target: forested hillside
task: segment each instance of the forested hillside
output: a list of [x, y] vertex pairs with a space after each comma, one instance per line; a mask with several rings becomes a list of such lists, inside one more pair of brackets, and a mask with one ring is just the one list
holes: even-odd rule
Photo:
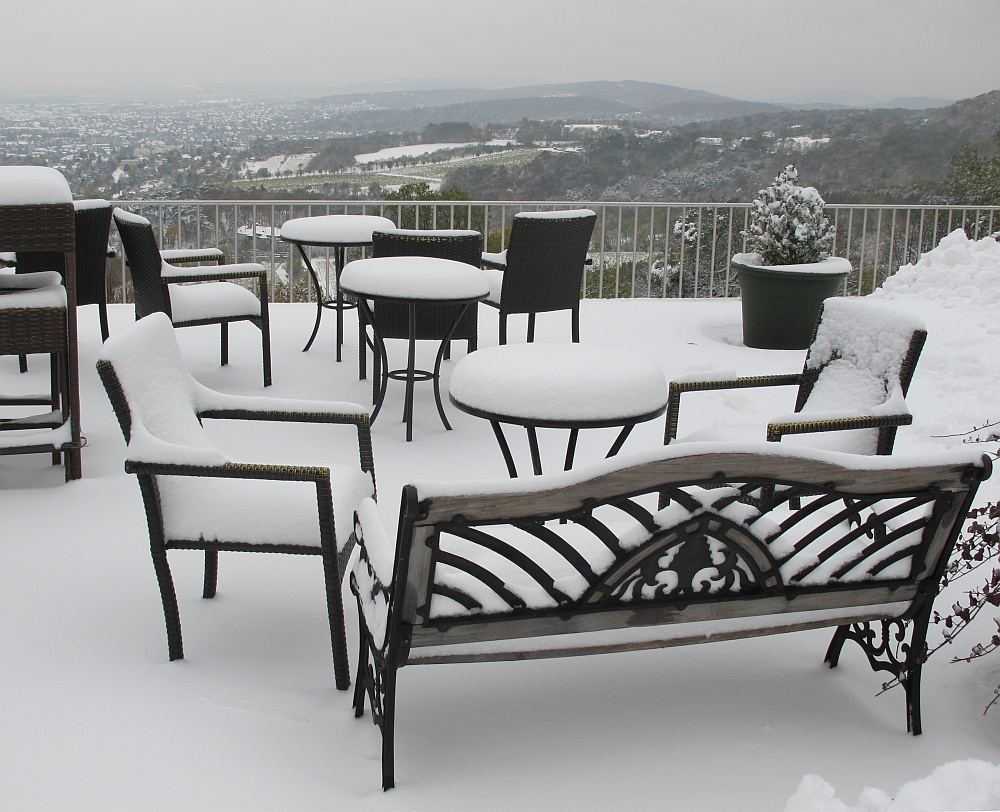
[[515, 169], [480, 167], [461, 168], [447, 176], [447, 183], [463, 187], [474, 199], [575, 199], [670, 200], [725, 202], [746, 201], [784, 165], [794, 161], [804, 182], [819, 187], [829, 202], [879, 202], [946, 203], [944, 180], [951, 168], [950, 160], [967, 143], [991, 144], [994, 132], [1000, 127], [1000, 90], [933, 111], [887, 110], [783, 111], [672, 128], [669, 132], [647, 133], [636, 127], [597, 131], [586, 139], [578, 151], [540, 153], [533, 161]]

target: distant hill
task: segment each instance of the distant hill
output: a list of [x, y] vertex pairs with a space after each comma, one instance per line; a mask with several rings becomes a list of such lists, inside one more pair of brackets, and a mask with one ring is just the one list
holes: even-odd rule
[[589, 82], [525, 86], [496, 89], [448, 89], [382, 91], [321, 97], [309, 102], [323, 112], [322, 126], [347, 132], [419, 130], [428, 124], [446, 121], [465, 121], [476, 126], [517, 123], [523, 119], [540, 120], [572, 119], [598, 122], [621, 120], [641, 121], [653, 126], [672, 126], [790, 108], [780, 105], [744, 101], [701, 91], [654, 83], [631, 81], [597, 81]]

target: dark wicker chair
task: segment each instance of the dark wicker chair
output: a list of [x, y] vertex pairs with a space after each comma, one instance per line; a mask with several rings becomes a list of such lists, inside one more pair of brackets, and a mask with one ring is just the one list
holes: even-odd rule
[[[228, 365], [229, 345], [228, 325], [235, 321], [249, 321], [261, 330], [263, 377], [265, 387], [271, 385], [271, 370], [267, 270], [257, 263], [180, 268], [164, 260], [158, 248], [152, 226], [146, 218], [115, 208], [113, 215], [126, 255], [134, 292], [136, 317], [140, 319], [154, 312], [166, 312], [175, 327], [181, 327], [217, 324], [221, 325], [221, 365]], [[257, 280], [257, 295], [233, 280]], [[181, 284], [189, 282], [202, 283], [198, 285]]]
[[[400, 229], [389, 232], [373, 232], [372, 257], [421, 256], [449, 259], [480, 267], [483, 238], [478, 231], [456, 230], [409, 230]], [[417, 308], [416, 339], [442, 341], [457, 315], [458, 307], [453, 305], [424, 305]], [[384, 339], [408, 339], [408, 307], [404, 304], [389, 302], [376, 302], [372, 311], [380, 333]], [[465, 340], [470, 354], [478, 348], [478, 315], [476, 307], [468, 307], [452, 335], [452, 340]], [[366, 378], [367, 362], [367, 351], [371, 343], [367, 334], [367, 324], [359, 317], [359, 379]], [[379, 356], [375, 352], [373, 379], [376, 383], [380, 380]], [[444, 358], [449, 357], [448, 347]]]
[[[205, 551], [204, 598], [215, 597], [219, 551], [268, 552], [322, 557], [337, 688], [346, 689], [350, 683], [341, 589], [346, 564], [355, 542], [353, 513], [362, 500], [375, 495], [374, 468], [368, 408], [356, 404], [238, 396], [220, 393], [200, 385], [185, 369], [169, 317], [156, 312], [112, 337], [104, 346], [97, 368], [128, 444], [125, 469], [137, 476], [147, 517], [151, 551], [163, 603], [170, 660], [184, 657], [177, 600], [167, 558], [168, 550], [189, 549]], [[207, 418], [352, 425], [357, 431], [358, 462], [312, 467], [234, 462], [207, 435], [201, 424]]]
[[[766, 427], [766, 441], [777, 442], [788, 435], [811, 435], [803, 443], [859, 453], [887, 455], [892, 453], [897, 427], [913, 423], [904, 401], [927, 334], [920, 319], [892, 308], [860, 299], [832, 298], [824, 302], [801, 373], [742, 377], [715, 381], [702, 377], [670, 382], [664, 443], [676, 441], [682, 393], [778, 386], [798, 386], [794, 414], [772, 420]], [[703, 440], [723, 441], [755, 439], [762, 430], [761, 426], [730, 425], [699, 430], [681, 438], [685, 441]], [[816, 433], [846, 432], [821, 439]]]
[[505, 344], [507, 339], [507, 317], [512, 314], [524, 313], [528, 315], [527, 341], [534, 341], [535, 315], [540, 312], [571, 310], [572, 340], [579, 343], [579, 308], [583, 287], [583, 277], [589, 246], [597, 216], [592, 210], [579, 210], [518, 213], [513, 219], [508, 247], [502, 255], [484, 254], [480, 259], [490, 279], [491, 294], [485, 303], [499, 309], [499, 344]]

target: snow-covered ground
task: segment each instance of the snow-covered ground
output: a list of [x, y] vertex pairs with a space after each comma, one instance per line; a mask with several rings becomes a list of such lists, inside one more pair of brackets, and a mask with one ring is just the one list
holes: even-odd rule
[[[396, 740], [396, 790], [380, 791], [380, 736], [368, 717], [354, 719], [350, 694], [334, 690], [321, 567], [313, 557], [222, 555], [218, 597], [201, 600], [201, 556], [177, 551], [171, 555], [185, 637], [186, 660], [168, 663], [163, 622], [137, 483], [123, 472], [124, 443], [93, 366], [100, 346], [95, 307], [80, 311], [84, 479], [67, 484], [43, 455], [0, 458], [0, 636], [2, 663], [0, 809], [464, 810], [598, 809], [638, 806], [661, 809], [821, 812], [1000, 808], [1000, 710], [982, 712], [1000, 678], [1000, 658], [952, 666], [945, 650], [924, 668], [922, 737], [907, 735], [901, 693], [876, 695], [885, 676], [872, 673], [859, 648], [846, 647], [838, 670], [822, 665], [830, 632], [816, 631], [647, 652], [530, 662], [413, 667], [400, 671]], [[916, 419], [899, 433], [896, 449], [915, 452], [961, 441], [949, 436], [1000, 416], [1000, 325], [994, 311], [1000, 292], [1000, 246], [951, 234], [928, 258], [897, 275], [878, 298], [924, 318], [930, 335], [907, 399]], [[738, 301], [584, 301], [582, 339], [644, 352], [661, 365], [668, 379], [709, 367], [755, 374], [799, 370], [804, 353], [742, 347]], [[404, 443], [401, 384], [393, 384], [373, 431], [380, 506], [387, 525], [394, 528], [401, 486], [410, 479], [506, 477], [489, 424], [449, 408], [452, 432], [440, 426], [428, 384], [417, 388], [413, 443]], [[301, 353], [316, 311], [309, 305], [274, 305], [272, 311], [274, 382], [268, 396], [371, 401], [370, 382], [357, 381], [355, 321], [349, 313], [343, 363], [334, 362], [334, 315], [328, 312], [313, 350]], [[195, 377], [220, 391], [261, 394], [258, 332], [248, 325], [232, 327], [230, 367], [218, 367], [218, 330], [206, 327], [175, 331]], [[267, 432], [257, 424], [211, 427], [242, 456], [297, 464], [332, 460], [347, 442], [329, 427]], [[791, 391], [705, 393], [680, 428], [791, 410]], [[3, 387], [39, 392], [47, 380], [42, 359], [33, 357], [29, 374], [18, 376], [16, 358], [0, 358]], [[603, 455], [612, 437], [602, 429], [581, 436], [577, 465]], [[663, 442], [661, 418], [637, 428], [622, 453]], [[568, 339], [567, 314], [539, 318], [540, 339]], [[480, 311], [482, 346], [496, 343], [496, 311]], [[558, 468], [564, 438], [542, 435], [545, 459]], [[111, 306], [111, 331], [123, 331], [132, 319], [130, 306]], [[353, 663], [356, 611], [345, 588]], [[981, 490], [982, 498], [999, 498], [1000, 476]]]

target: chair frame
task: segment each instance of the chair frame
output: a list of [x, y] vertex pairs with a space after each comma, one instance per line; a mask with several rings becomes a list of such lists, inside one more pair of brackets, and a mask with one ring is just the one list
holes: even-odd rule
[[[353, 532], [341, 552], [337, 552], [330, 471], [327, 467], [234, 463], [211, 466], [156, 463], [128, 460], [125, 465], [126, 472], [137, 475], [147, 519], [151, 554], [160, 592], [167, 632], [169, 660], [184, 658], [182, 633], [176, 593], [166, 553], [174, 549], [201, 550], [205, 553], [203, 598], [210, 599], [216, 595], [218, 572], [219, 551], [259, 552], [322, 556], [336, 687], [344, 691], [351, 685], [341, 585], [356, 538]], [[290, 544], [263, 544], [235, 541], [207, 541], [203, 539], [173, 539], [166, 536], [157, 480], [164, 476], [173, 476], [302, 482], [315, 484], [321, 543], [319, 547]], [[353, 425], [357, 428], [360, 468], [371, 475], [374, 489], [375, 473], [369, 415], [328, 412], [298, 412], [287, 410], [277, 398], [273, 409], [259, 409], [260, 399], [252, 398], [254, 407], [198, 410], [198, 418]], [[128, 402], [112, 363], [103, 359], [97, 363], [97, 370], [109, 397], [126, 442], [131, 439], [132, 417]]]
[[[809, 363], [813, 344], [822, 321], [823, 311], [822, 306], [801, 373], [741, 377], [730, 379], [669, 382], [664, 444], [668, 444], [677, 438], [681, 397], [686, 392], [695, 392], [780, 386], [798, 386], [794, 413], [800, 413], [805, 406], [816, 383], [826, 364], [811, 368]], [[861, 429], [877, 429], [876, 455], [891, 455], [898, 427], [912, 424], [913, 417], [908, 413], [890, 415], [858, 416], [773, 422], [767, 423], [766, 438], [767, 442], [779, 442], [783, 436], [813, 433]], [[927, 337], [927, 330], [915, 328], [900, 368], [899, 382], [904, 397], [908, 392], [915, 369]]]
[[[136, 319], [140, 319], [154, 312], [165, 312], [175, 327], [200, 326], [214, 324], [220, 324], [220, 362], [223, 367], [229, 363], [229, 323], [247, 320], [261, 330], [263, 379], [265, 388], [272, 384], [269, 320], [269, 303], [267, 270], [260, 264], [221, 265], [190, 268], [188, 273], [163, 276], [162, 269], [165, 261], [157, 245], [151, 224], [130, 221], [122, 218], [115, 212], [113, 216], [124, 246], [135, 296]], [[169, 293], [169, 285], [188, 282], [235, 281], [242, 279], [257, 280], [260, 305], [259, 316], [246, 315], [195, 319], [180, 321], [173, 318]], [[216, 259], [216, 254], [199, 256], [187, 251], [173, 257], [174, 263]]]
[[503, 271], [504, 277], [499, 304], [488, 300], [483, 303], [499, 310], [499, 344], [507, 344], [507, 320], [509, 315], [524, 313], [528, 315], [527, 341], [534, 341], [536, 313], [570, 310], [572, 342], [580, 342], [579, 309], [588, 250], [596, 221], [596, 214], [561, 217], [533, 217], [529, 211], [514, 216], [504, 266], [481, 258], [484, 267]]

